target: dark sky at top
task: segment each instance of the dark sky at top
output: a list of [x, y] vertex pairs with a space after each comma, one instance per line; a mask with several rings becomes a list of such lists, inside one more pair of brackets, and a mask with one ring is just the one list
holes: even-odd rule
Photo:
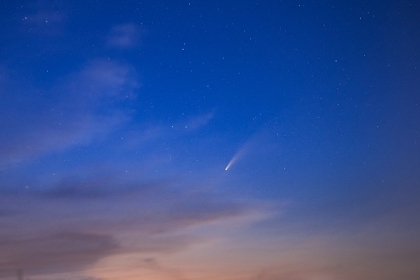
[[69, 0], [56, 1], [2, 1], [0, 5], [0, 279], [15, 279], [18, 268], [30, 279], [78, 280], [135, 279], [308, 280], [312, 279], [369, 280], [419, 279], [420, 252], [420, 6], [416, 1], [94, 1]]

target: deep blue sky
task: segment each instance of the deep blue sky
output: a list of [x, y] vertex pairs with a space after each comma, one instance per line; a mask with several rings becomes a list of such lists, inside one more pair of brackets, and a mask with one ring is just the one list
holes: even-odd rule
[[227, 280], [330, 279], [357, 280], [418, 279], [420, 219], [420, 72], [420, 6], [413, 1], [40, 1], [3, 1], [0, 10], [0, 279], [14, 279], [19, 268], [32, 280], [51, 279], [103, 280], [108, 279], [218, 279]]

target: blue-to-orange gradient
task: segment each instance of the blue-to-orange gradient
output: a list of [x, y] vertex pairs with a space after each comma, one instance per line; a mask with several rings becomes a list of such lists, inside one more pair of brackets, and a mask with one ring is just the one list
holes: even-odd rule
[[0, 5], [0, 279], [11, 280], [300, 280], [418, 280], [420, 275], [420, 7], [417, 1], [221, 1], [187, 0], [137, 1], [33, 0], [29, 1], [2, 1]]

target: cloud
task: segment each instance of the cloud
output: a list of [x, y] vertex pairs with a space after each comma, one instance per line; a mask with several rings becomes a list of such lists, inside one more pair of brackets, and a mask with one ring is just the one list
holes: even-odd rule
[[0, 266], [7, 268], [22, 266], [26, 270], [49, 274], [57, 272], [68, 272], [86, 268], [101, 259], [119, 254], [170, 254], [183, 251], [192, 245], [203, 241], [200, 236], [188, 233], [189, 229], [205, 226], [217, 227], [216, 223], [234, 218], [247, 216], [256, 211], [255, 207], [250, 203], [229, 198], [207, 191], [201, 191], [177, 187], [174, 182], [160, 181], [151, 182], [133, 178], [129, 180], [121, 180], [121, 174], [108, 174], [104, 172], [89, 178], [64, 177], [51, 187], [32, 191], [9, 193], [0, 197], [0, 204], [17, 214], [0, 217]]
[[23, 238], [9, 237], [1, 237], [0, 248], [0, 268], [4, 270], [11, 269], [23, 269], [29, 274], [52, 273], [56, 272], [81, 270], [91, 265], [106, 255], [118, 250], [119, 246], [115, 239], [107, 235], [96, 234], [81, 232], [58, 232], [53, 234], [35, 236], [29, 235]]
[[[126, 148], [131, 149], [137, 149], [140, 147], [144, 147], [150, 144], [155, 145], [161, 141], [168, 143], [169, 147], [168, 139], [176, 140], [183, 136], [189, 136], [187, 135], [203, 128], [210, 123], [214, 116], [214, 113], [210, 112], [210, 113], [196, 115], [185, 118], [181, 118], [173, 122], [169, 122], [165, 124], [158, 123], [142, 124], [137, 126], [126, 133], [125, 139], [128, 139], [125, 143]], [[174, 144], [175, 144], [175, 141], [170, 141]]]
[[127, 183], [115, 182], [111, 176], [106, 176], [102, 177], [97, 177], [87, 180], [81, 180], [76, 177], [72, 178], [65, 178], [59, 181], [53, 188], [33, 193], [40, 198], [49, 199], [64, 199], [69, 201], [73, 200], [77, 202], [81, 200], [90, 200], [107, 199], [111, 198], [113, 199], [120, 198], [123, 196], [137, 194], [145, 194], [154, 190], [160, 189], [160, 184], [152, 182]]
[[107, 45], [108, 47], [120, 49], [129, 49], [134, 47], [138, 45], [142, 34], [143, 34], [143, 30], [137, 25], [130, 23], [126, 23], [128, 24], [123, 24], [115, 26], [111, 29], [109, 36], [108, 34]]
[[[4, 132], [0, 146], [0, 166], [18, 162], [52, 152], [61, 151], [78, 145], [87, 144], [96, 139], [100, 139], [127, 121], [130, 117], [130, 110], [119, 109], [119, 106], [134, 99], [139, 86], [137, 75], [133, 69], [127, 65], [106, 60], [93, 60], [79, 71], [69, 75], [60, 83], [56, 86], [47, 90], [32, 88], [15, 88], [3, 97], [4, 102], [1, 107], [3, 116], [0, 120], [0, 129]], [[25, 99], [20, 98], [18, 91], [27, 90]]]
[[[253, 210], [255, 211], [251, 205], [243, 202], [242, 203], [231, 199], [225, 199], [219, 196], [204, 192], [187, 193], [177, 199], [168, 209], [166, 219], [168, 219], [167, 227], [171, 226], [174, 228], [179, 228], [198, 225], [245, 215], [247, 215]], [[178, 222], [171, 225], [170, 221], [176, 221]]]
[[194, 130], [199, 129], [207, 125], [211, 120], [214, 116], [215, 115], [211, 112], [209, 113], [192, 117], [188, 119], [185, 123], [184, 128], [190, 130]]
[[52, 6], [51, 3], [42, 3], [42, 1], [38, 1], [35, 5], [32, 3], [27, 6], [31, 6], [23, 12], [19, 13], [19, 19], [22, 27], [26, 34], [32, 34], [38, 36], [40, 35], [46, 37], [56, 37], [62, 35], [65, 24], [67, 21], [67, 12], [65, 7]]
[[4, 209], [0, 209], [0, 218], [8, 216], [13, 215], [13, 213], [9, 211]]
[[[90, 178], [65, 177], [52, 186], [48, 188], [10, 192], [4, 194], [0, 202], [11, 212], [21, 215], [17, 219], [30, 216], [32, 221], [25, 224], [31, 232], [44, 219], [55, 221], [52, 226], [78, 228], [84, 231], [96, 230], [114, 232], [114, 230], [133, 229], [148, 235], [161, 234], [175, 232], [192, 227], [243, 216], [247, 216], [259, 210], [250, 201], [224, 198], [223, 196], [206, 191], [194, 191], [181, 189], [172, 185], [171, 181], [164, 180], [156, 181], [144, 180], [136, 178], [122, 180], [120, 175], [109, 175], [104, 174]], [[65, 221], [63, 217], [70, 218], [72, 225]], [[33, 207], [38, 207], [38, 212], [33, 212]], [[16, 207], [16, 205], [25, 205], [25, 207]], [[29, 204], [24, 200], [31, 200]], [[55, 211], [49, 212], [52, 207]], [[106, 221], [102, 218], [106, 215]], [[84, 205], [79, 205], [83, 201]]]
[[88, 101], [100, 101], [100, 98], [109, 97], [115, 98], [119, 101], [126, 98], [135, 98], [135, 92], [140, 86], [138, 80], [138, 76], [134, 69], [128, 65], [108, 60], [98, 59], [90, 62], [78, 73], [71, 76], [67, 81], [68, 88], [71, 88], [71, 93], [80, 93]]

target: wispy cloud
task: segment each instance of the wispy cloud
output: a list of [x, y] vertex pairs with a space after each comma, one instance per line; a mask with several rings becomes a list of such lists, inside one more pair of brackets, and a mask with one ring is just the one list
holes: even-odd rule
[[20, 20], [23, 30], [28, 34], [32, 34], [37, 36], [54, 37], [58, 36], [63, 35], [63, 30], [68, 17], [67, 16], [67, 11], [64, 7], [64, 5], [59, 5], [56, 3], [52, 4], [51, 2], [41, 1], [36, 1], [27, 5], [29, 7], [26, 7], [19, 12], [19, 17], [16, 19]]
[[184, 122], [183, 128], [187, 129], [188, 130], [196, 130], [201, 128], [205, 126], [213, 119], [214, 115], [214, 113], [213, 112], [209, 112], [209, 113], [191, 117]]
[[3, 217], [11, 215], [13, 215], [13, 213], [9, 211], [2, 209], [0, 209], [0, 218]]
[[0, 120], [0, 127], [5, 133], [0, 144], [0, 152], [1, 156], [0, 165], [9, 164], [51, 152], [64, 150], [75, 145], [85, 144], [105, 135], [126, 121], [130, 116], [130, 112], [115, 108], [122, 103], [132, 100], [139, 86], [137, 75], [133, 69], [126, 65], [106, 60], [96, 60], [89, 63], [78, 72], [71, 74], [60, 84], [48, 90], [30, 88], [25, 90], [33, 91], [25, 100], [21, 100], [16, 92], [23, 89], [12, 88], [6, 97], [4, 95], [3, 116]]
[[46, 272], [50, 273], [68, 271], [81, 270], [94, 263], [101, 258], [120, 249], [117, 243], [111, 236], [80, 232], [59, 232], [55, 233], [48, 233], [44, 236], [40, 235], [29, 235], [25, 238], [13, 237], [2, 237], [0, 244], [0, 268], [4, 270], [13, 268], [18, 269], [22, 269], [31, 274], [45, 273]]
[[118, 98], [118, 102], [125, 98], [135, 98], [134, 91], [140, 87], [138, 76], [133, 67], [131, 66], [106, 59], [98, 59], [90, 61], [80, 72], [75, 73], [68, 78], [66, 84], [63, 86], [70, 89], [72, 94], [71, 96], [83, 98], [87, 101], [104, 101], [100, 98], [109, 97]]
[[123, 24], [115, 26], [111, 29], [110, 33], [107, 40], [107, 46], [110, 47], [120, 49], [129, 49], [134, 47], [138, 45], [141, 37], [144, 31], [142, 28], [135, 24], [131, 23], [126, 23], [128, 24]]
[[35, 196], [46, 199], [62, 199], [70, 201], [73, 200], [79, 202], [82, 200], [96, 200], [113, 198], [112, 199], [120, 198], [124, 196], [136, 194], [137, 195], [145, 195], [149, 192], [160, 190], [162, 186], [156, 182], [119, 182], [111, 176], [101, 176], [86, 180], [81, 180], [77, 177], [71, 178], [65, 178], [59, 181], [55, 186], [50, 189], [33, 193]]

